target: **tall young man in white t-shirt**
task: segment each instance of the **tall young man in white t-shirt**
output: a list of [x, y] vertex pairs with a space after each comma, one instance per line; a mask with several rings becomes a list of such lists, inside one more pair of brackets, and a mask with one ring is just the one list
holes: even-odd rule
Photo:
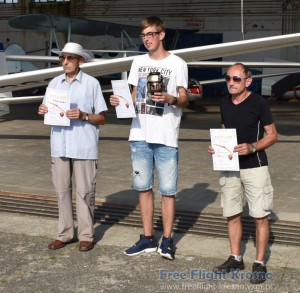
[[[163, 239], [157, 251], [164, 257], [173, 260], [175, 256], [172, 235], [172, 229], [175, 213], [175, 196], [177, 192], [178, 164], [178, 138], [182, 109], [188, 104], [187, 93], [188, 75], [187, 64], [180, 58], [166, 51], [163, 44], [165, 36], [165, 24], [160, 18], [153, 16], [141, 20], [140, 35], [144, 45], [148, 49], [148, 54], [137, 56], [133, 62], [129, 76], [128, 81], [133, 87], [132, 92], [132, 97], [135, 102], [137, 115], [133, 120], [129, 137], [133, 171], [133, 186], [139, 193], [139, 198], [144, 234], [140, 235], [140, 239], [131, 247], [123, 252], [127, 255], [132, 256], [144, 252], [152, 252], [157, 250], [158, 244], [154, 237], [153, 222], [154, 203], [153, 192], [153, 170], [156, 169], [158, 178], [158, 190], [162, 197]], [[163, 82], [162, 91], [150, 92], [149, 77], [154, 74]], [[110, 96], [110, 103], [115, 106], [119, 104], [118, 96]]]

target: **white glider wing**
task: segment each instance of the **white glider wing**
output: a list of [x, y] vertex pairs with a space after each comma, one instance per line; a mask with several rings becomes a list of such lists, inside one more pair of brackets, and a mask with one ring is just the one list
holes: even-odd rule
[[[279, 48], [284, 47], [300, 45], [300, 33], [292, 34], [247, 40], [204, 46], [176, 50], [170, 51], [179, 56], [188, 62], [193, 61], [205, 60], [219, 57], [239, 55], [242, 54]], [[4, 76], [0, 76], [0, 93], [3, 92], [18, 90], [47, 85], [52, 78], [64, 72], [63, 71], [61, 66], [56, 68], [45, 69], [28, 72], [18, 73]], [[128, 71], [135, 56], [126, 57], [93, 62], [84, 64], [81, 66], [84, 71], [85, 72], [93, 76], [99, 76]]]

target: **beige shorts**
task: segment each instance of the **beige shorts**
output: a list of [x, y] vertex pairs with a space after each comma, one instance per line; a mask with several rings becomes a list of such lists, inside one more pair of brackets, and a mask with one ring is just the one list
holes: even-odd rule
[[220, 175], [221, 195], [221, 205], [223, 209], [223, 216], [230, 217], [240, 213], [243, 211], [243, 196], [246, 195], [250, 216], [257, 218], [261, 218], [270, 214], [273, 206], [273, 188], [271, 182], [268, 166], [248, 169], [242, 169], [239, 171], [222, 171]]

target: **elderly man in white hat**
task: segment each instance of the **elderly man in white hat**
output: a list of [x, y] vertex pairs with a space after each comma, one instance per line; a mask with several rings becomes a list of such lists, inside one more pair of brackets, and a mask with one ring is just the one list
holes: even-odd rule
[[[94, 248], [94, 211], [97, 167], [98, 163], [98, 153], [99, 125], [105, 124], [105, 112], [107, 108], [98, 80], [88, 75], [79, 68], [85, 62], [92, 61], [93, 55], [90, 51], [83, 49], [81, 45], [69, 42], [65, 45], [62, 51], [53, 51], [58, 54], [64, 70], [64, 73], [50, 81], [48, 88], [70, 92], [70, 109], [66, 111], [66, 117], [70, 119], [70, 126], [52, 126], [51, 133], [51, 164], [52, 178], [58, 202], [59, 215], [58, 226], [58, 231], [56, 239], [48, 245], [49, 249], [54, 250], [62, 248], [67, 244], [73, 241], [75, 231], [73, 218], [72, 197], [72, 176], [74, 172], [76, 192], [76, 209], [78, 229], [78, 238], [80, 242], [79, 251], [88, 251]], [[39, 107], [38, 114], [44, 116], [48, 111], [45, 99]]]

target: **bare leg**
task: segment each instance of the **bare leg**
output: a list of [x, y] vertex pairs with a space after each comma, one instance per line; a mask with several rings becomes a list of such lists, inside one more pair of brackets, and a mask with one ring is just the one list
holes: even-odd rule
[[255, 218], [256, 230], [256, 260], [260, 261], [264, 261], [265, 257], [265, 254], [269, 239], [269, 223], [267, 215], [266, 217], [262, 218]]
[[162, 196], [162, 210], [163, 230], [163, 236], [167, 238], [170, 237], [171, 237], [173, 224], [175, 215], [175, 197], [173, 196]]
[[149, 189], [151, 190], [140, 192], [139, 195], [139, 200], [141, 213], [141, 217], [143, 226], [144, 235], [147, 236], [152, 236], [153, 234], [153, 221], [154, 205], [154, 201], [152, 189]]
[[241, 221], [242, 215], [240, 212], [240, 214], [230, 217], [227, 218], [228, 233], [230, 244], [231, 254], [238, 255], [242, 254], [241, 253], [240, 250], [240, 246], [242, 235], [242, 223]]

